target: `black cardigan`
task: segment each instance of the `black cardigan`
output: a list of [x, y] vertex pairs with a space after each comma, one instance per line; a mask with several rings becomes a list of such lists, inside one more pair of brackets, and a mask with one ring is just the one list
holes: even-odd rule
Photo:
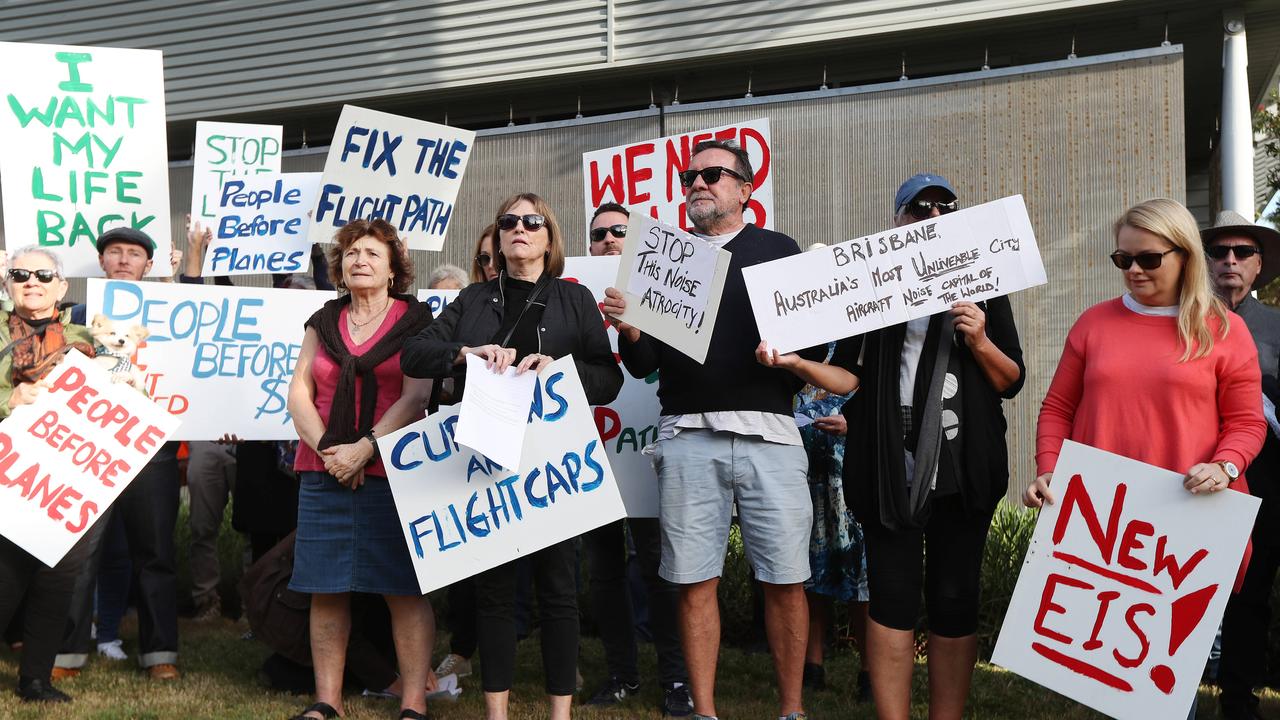
[[[584, 286], [545, 276], [537, 284], [546, 286], [539, 296], [547, 302], [538, 327], [538, 352], [557, 359], [572, 353], [588, 402], [593, 405], [602, 405], [614, 401], [621, 387], [623, 378], [610, 346], [596, 299]], [[504, 311], [504, 300], [500, 277], [489, 282], [473, 284], [464, 289], [427, 328], [407, 341], [401, 353], [401, 368], [405, 375], [417, 378], [455, 377], [454, 399], [462, 398], [465, 382], [465, 364], [455, 365], [454, 361], [462, 346], [474, 347], [491, 343], [502, 322]]]

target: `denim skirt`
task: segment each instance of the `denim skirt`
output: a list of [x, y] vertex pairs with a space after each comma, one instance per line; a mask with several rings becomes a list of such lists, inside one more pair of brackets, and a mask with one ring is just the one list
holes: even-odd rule
[[353, 491], [339, 484], [336, 478], [328, 473], [305, 471], [300, 473], [300, 484], [294, 572], [289, 585], [290, 590], [306, 593], [334, 593], [359, 592], [392, 595], [421, 595], [388, 481], [385, 477], [366, 475], [362, 485]]

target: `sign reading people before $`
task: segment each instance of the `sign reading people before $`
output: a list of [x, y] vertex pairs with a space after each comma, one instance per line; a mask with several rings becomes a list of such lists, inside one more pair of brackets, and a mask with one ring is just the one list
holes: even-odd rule
[[228, 178], [217, 193], [211, 225], [212, 239], [205, 253], [202, 273], [206, 276], [305, 272], [310, 263], [309, 214], [314, 204], [320, 181], [321, 173], [272, 173]]
[[615, 287], [623, 292], [627, 305], [621, 319], [701, 363], [706, 357], [731, 257], [729, 253], [700, 238], [655, 221], [637, 212], [632, 212], [618, 270]]
[[422, 420], [377, 439], [420, 588], [424, 594], [622, 518], [626, 514], [607, 457], [603, 449], [572, 356], [565, 356], [545, 367], [538, 376], [518, 469], [508, 469], [461, 445], [453, 437], [458, 418], [456, 405], [444, 408]]
[[745, 122], [675, 135], [584, 153], [583, 166], [585, 212], [588, 228], [595, 209], [605, 202], [617, 203], [667, 224], [690, 230], [686, 210], [684, 191], [679, 180], [679, 173], [687, 169], [693, 149], [698, 143], [709, 140], [732, 141], [745, 149], [751, 162], [754, 176], [751, 198], [744, 212], [744, 220], [766, 229], [774, 229], [774, 215], [770, 123], [768, 117]]
[[59, 255], [68, 278], [100, 275], [95, 238], [111, 228], [126, 226], [145, 232], [156, 244], [152, 276], [170, 275], [169, 177], [162, 56], [160, 51], [0, 42], [0, 156], [6, 244], [13, 247], [35, 243]]
[[283, 126], [199, 121], [196, 124], [196, 134], [192, 182], [191, 217], [208, 227], [217, 216], [219, 193], [227, 179], [249, 177], [259, 174], [281, 172]]
[[1042, 507], [991, 661], [1107, 715], [1121, 719], [1181, 718], [1187, 715], [1241, 562], [1260, 501], [1245, 493], [1230, 490], [1195, 496], [1183, 488], [1184, 475], [1068, 441], [1064, 443], [1051, 486], [1057, 502]]
[[978, 302], [1048, 282], [1022, 196], [1014, 196], [817, 250], [742, 269], [751, 305], [762, 339], [779, 352], [790, 352], [943, 312], [959, 301]]
[[169, 412], [184, 419], [176, 440], [215, 440], [230, 432], [245, 440], [290, 440], [298, 438], [285, 402], [304, 335], [304, 323], [324, 302], [335, 297], [335, 292], [171, 283], [143, 283], [92, 278], [87, 281], [87, 316], [102, 315], [124, 325], [144, 325], [151, 333], [136, 354], [136, 363], [145, 373], [145, 388], [154, 401]]
[[457, 195], [474, 144], [475, 132], [347, 105], [342, 110], [325, 165], [310, 232], [311, 242], [330, 243], [336, 230], [354, 219], [382, 219], [394, 225], [410, 249], [437, 251], [442, 248]]
[[110, 373], [76, 350], [71, 350], [43, 381], [47, 388], [30, 404], [18, 406], [0, 426], [0, 529], [1, 534], [52, 568], [102, 515], [167, 440], [171, 439], [180, 421], [154, 404], [143, 394], [124, 383], [114, 382]]

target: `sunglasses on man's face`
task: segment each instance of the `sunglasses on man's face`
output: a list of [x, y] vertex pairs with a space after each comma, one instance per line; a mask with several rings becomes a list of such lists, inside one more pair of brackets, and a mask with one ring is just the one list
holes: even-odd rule
[[1165, 256], [1171, 253], [1180, 252], [1182, 248], [1173, 248], [1163, 252], [1148, 252], [1132, 255], [1117, 250], [1109, 256], [1117, 268], [1126, 271], [1135, 263], [1143, 270], [1154, 270], [1160, 267]]
[[718, 182], [724, 173], [741, 181], [747, 181], [742, 175], [735, 171], [721, 166], [711, 166], [698, 170], [686, 170], [678, 174], [682, 187], [687, 188], [691, 187], [700, 175], [706, 185], [712, 185]]
[[904, 206], [903, 211], [910, 214], [914, 218], [918, 220], [926, 219], [932, 216], [932, 211], [936, 208], [941, 216], [955, 211], [959, 209], [959, 205], [958, 200], [942, 201], [912, 200]]
[[489, 267], [492, 262], [492, 258], [490, 254], [486, 253], [481, 253], [475, 256], [474, 260], [477, 265], [483, 268], [485, 267]]
[[605, 227], [594, 228], [590, 230], [590, 238], [592, 242], [601, 242], [606, 239], [606, 235], [611, 234], [615, 237], [621, 239], [626, 237], [628, 226], [624, 224], [616, 224], [611, 226]]
[[507, 231], [513, 230], [517, 224], [522, 222], [526, 230], [532, 232], [536, 231], [542, 228], [546, 223], [545, 217], [539, 214], [526, 214], [522, 216], [508, 213], [499, 216], [496, 221], [497, 226], [500, 230]]
[[18, 283], [24, 283], [34, 274], [40, 283], [49, 283], [59, 276], [57, 271], [52, 269], [47, 269], [31, 270], [16, 268], [12, 268], [8, 270], [8, 277], [12, 280]]
[[1206, 249], [1207, 254], [1215, 260], [1222, 260], [1226, 258], [1228, 254], [1233, 254], [1237, 260], [1244, 260], [1257, 255], [1261, 254], [1261, 250], [1251, 245], [1216, 245]]

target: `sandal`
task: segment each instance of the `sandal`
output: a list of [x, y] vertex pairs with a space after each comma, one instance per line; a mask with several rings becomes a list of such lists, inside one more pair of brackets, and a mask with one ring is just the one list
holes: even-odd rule
[[324, 702], [316, 702], [305, 709], [299, 714], [288, 719], [291, 720], [316, 720], [307, 716], [307, 713], [319, 713], [324, 720], [333, 720], [341, 717], [337, 711], [330, 705]]
[[429, 715], [410, 709], [403, 709], [398, 717], [401, 720], [431, 720]]

